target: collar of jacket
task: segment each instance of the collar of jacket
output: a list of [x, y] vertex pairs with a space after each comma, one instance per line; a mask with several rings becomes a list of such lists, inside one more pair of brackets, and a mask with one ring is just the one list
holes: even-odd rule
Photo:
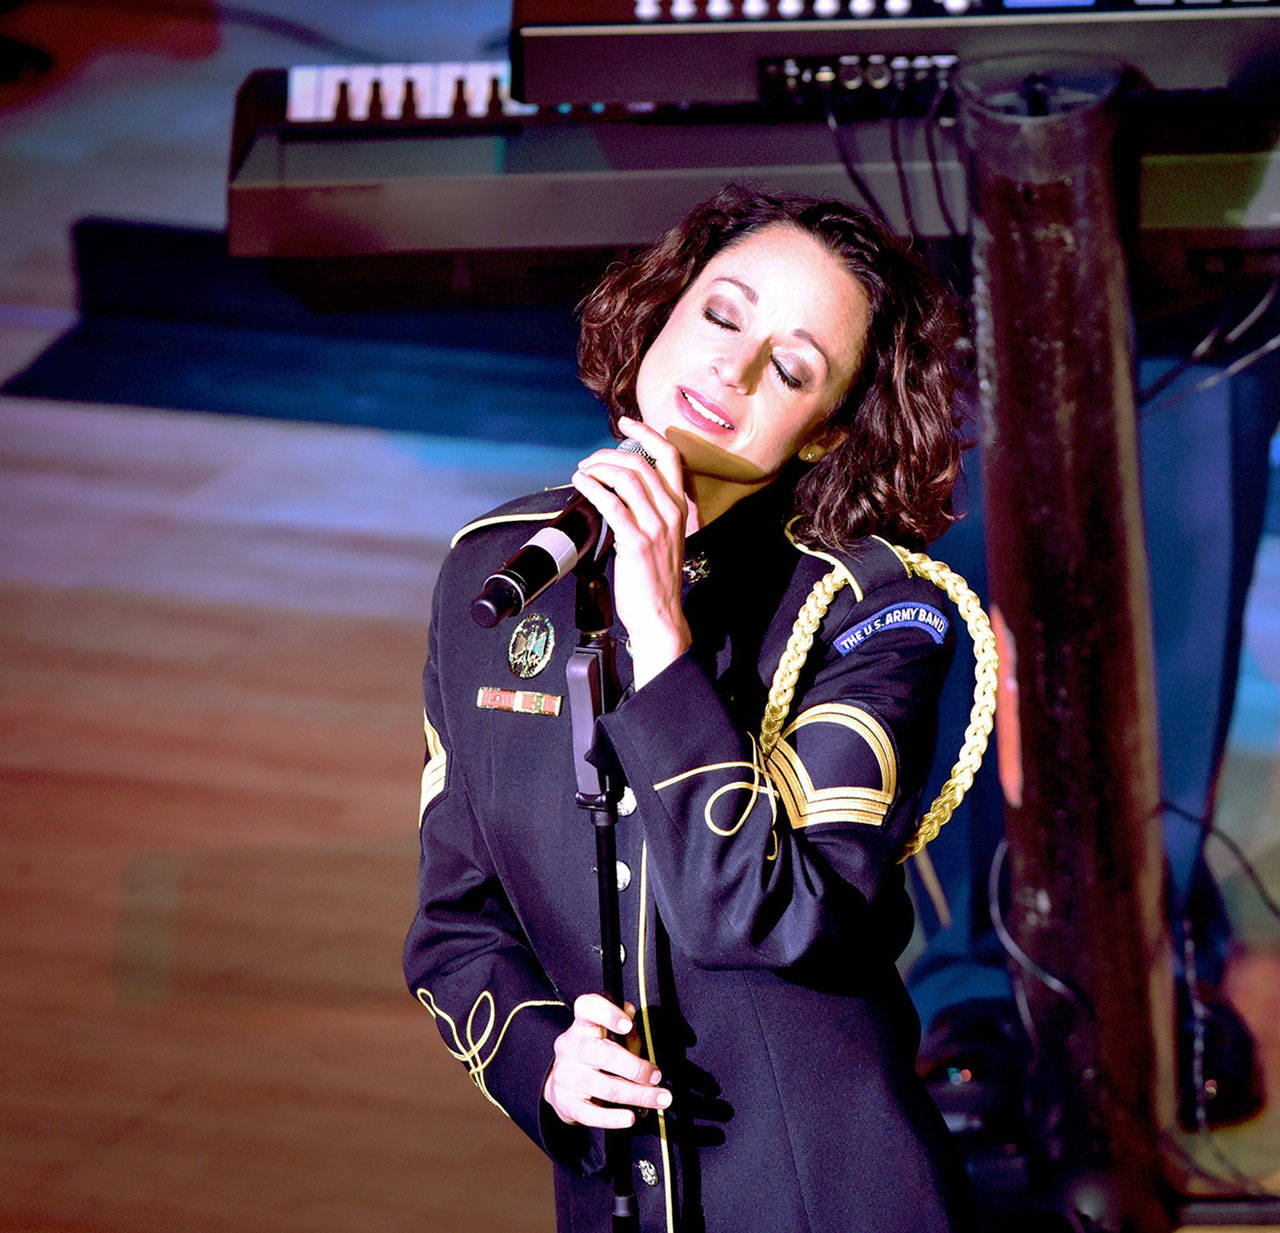
[[688, 536], [685, 545], [686, 562], [702, 557], [707, 563], [707, 576], [714, 577], [718, 566], [728, 566], [737, 560], [755, 558], [769, 543], [785, 542], [785, 526], [793, 512], [795, 476], [785, 470], [779, 477], [763, 488], [741, 499], [717, 518]]

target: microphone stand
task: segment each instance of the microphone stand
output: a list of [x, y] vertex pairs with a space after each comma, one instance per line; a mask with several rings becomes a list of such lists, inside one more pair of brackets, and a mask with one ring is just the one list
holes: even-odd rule
[[[619, 1009], [624, 1005], [619, 898], [616, 862], [616, 837], [618, 785], [588, 760], [598, 717], [616, 707], [620, 691], [615, 662], [615, 640], [611, 634], [613, 609], [610, 591], [599, 561], [585, 559], [576, 569], [575, 621], [580, 635], [566, 670], [570, 710], [578, 806], [589, 811], [595, 832], [603, 981], [603, 992]], [[629, 1128], [604, 1131], [607, 1171], [613, 1186], [612, 1233], [638, 1233], [638, 1214], [633, 1184]]]

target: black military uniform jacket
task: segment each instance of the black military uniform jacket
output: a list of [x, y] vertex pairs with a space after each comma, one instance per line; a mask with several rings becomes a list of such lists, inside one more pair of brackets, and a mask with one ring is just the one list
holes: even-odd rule
[[[894, 966], [913, 921], [899, 858], [917, 817], [919, 790], [931, 759], [937, 695], [952, 652], [950, 608], [933, 585], [911, 577], [884, 542], [870, 538], [839, 559], [795, 546], [785, 532], [791, 492], [782, 482], [749, 497], [687, 540], [685, 607], [695, 646], [597, 725], [598, 756], [615, 759], [628, 784], [617, 830], [626, 998], [642, 1009], [636, 1027], [675, 1097], [669, 1111], [642, 1115], [632, 1141], [642, 1230], [927, 1233], [961, 1227], [947, 1134], [912, 1072], [919, 1026]], [[427, 759], [423, 776], [419, 908], [404, 949], [407, 982], [483, 1094], [553, 1158], [560, 1230], [607, 1231], [611, 1206], [600, 1132], [564, 1125], [540, 1098], [557, 1036], [570, 1024], [573, 998], [601, 986], [593, 826], [575, 802], [565, 664], [577, 639], [571, 578], [548, 590], [517, 623], [485, 631], [467, 613], [484, 579], [567, 501], [559, 490], [517, 500], [462, 530], [437, 582], [425, 684]], [[765, 761], [757, 743], [768, 687], [797, 615], [815, 582], [834, 567], [846, 572], [802, 672], [782, 739]], [[624, 690], [632, 677], [620, 627], [618, 668]]]

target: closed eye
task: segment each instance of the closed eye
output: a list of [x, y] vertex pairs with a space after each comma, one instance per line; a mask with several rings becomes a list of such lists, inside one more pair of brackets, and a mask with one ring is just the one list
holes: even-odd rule
[[779, 377], [787, 388], [792, 389], [799, 389], [803, 384], [802, 380], [794, 375], [789, 371], [775, 358], [772, 362]]
[[737, 331], [740, 327], [734, 322], [725, 317], [713, 309], [709, 307], [703, 310], [704, 319], [724, 329], [728, 330]]

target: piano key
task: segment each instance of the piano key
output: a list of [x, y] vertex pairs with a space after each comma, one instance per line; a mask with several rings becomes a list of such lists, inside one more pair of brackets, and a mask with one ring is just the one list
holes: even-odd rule
[[339, 94], [347, 79], [348, 66], [325, 66], [320, 71], [320, 83], [317, 104], [317, 121], [327, 122], [334, 120], [337, 115]]
[[538, 105], [521, 102], [511, 96], [511, 65], [509, 61], [501, 61], [492, 63], [493, 75], [497, 80], [502, 114], [509, 116], [532, 116], [538, 112]]
[[289, 69], [286, 112], [286, 119], [291, 122], [313, 122], [323, 118], [320, 112], [320, 69], [312, 66], [296, 66]]
[[403, 117], [409, 119], [426, 119], [434, 114], [431, 109], [434, 105], [437, 73], [436, 65], [428, 63], [406, 65], [405, 71], [406, 85], [412, 85], [415, 110], [413, 115]]
[[350, 67], [347, 78], [350, 99], [349, 116], [353, 121], [363, 121], [369, 118], [370, 97], [376, 69], [370, 65], [357, 65]]
[[376, 80], [380, 83], [382, 112], [383, 119], [394, 121], [401, 118], [404, 97], [405, 77], [405, 66], [400, 64], [379, 65], [376, 74]]
[[463, 78], [464, 65], [457, 62], [443, 62], [437, 65], [435, 87], [430, 111], [425, 114], [432, 118], [448, 118], [454, 115], [454, 100], [458, 82]]
[[[537, 114], [538, 106], [518, 102], [511, 97], [511, 67], [509, 61], [470, 61], [466, 62], [366, 65], [291, 66], [287, 71], [285, 118], [287, 123], [322, 124], [337, 122], [340, 98], [347, 102], [343, 121], [360, 124], [375, 120], [390, 122], [422, 120], [483, 120], [492, 116], [521, 117]], [[409, 86], [415, 99], [412, 111], [406, 115], [405, 103]], [[373, 111], [375, 88], [381, 102], [378, 114]]]
[[487, 62], [473, 62], [462, 65], [467, 114], [474, 117], [482, 117], [487, 114], [491, 83], [493, 76], [493, 66]]

